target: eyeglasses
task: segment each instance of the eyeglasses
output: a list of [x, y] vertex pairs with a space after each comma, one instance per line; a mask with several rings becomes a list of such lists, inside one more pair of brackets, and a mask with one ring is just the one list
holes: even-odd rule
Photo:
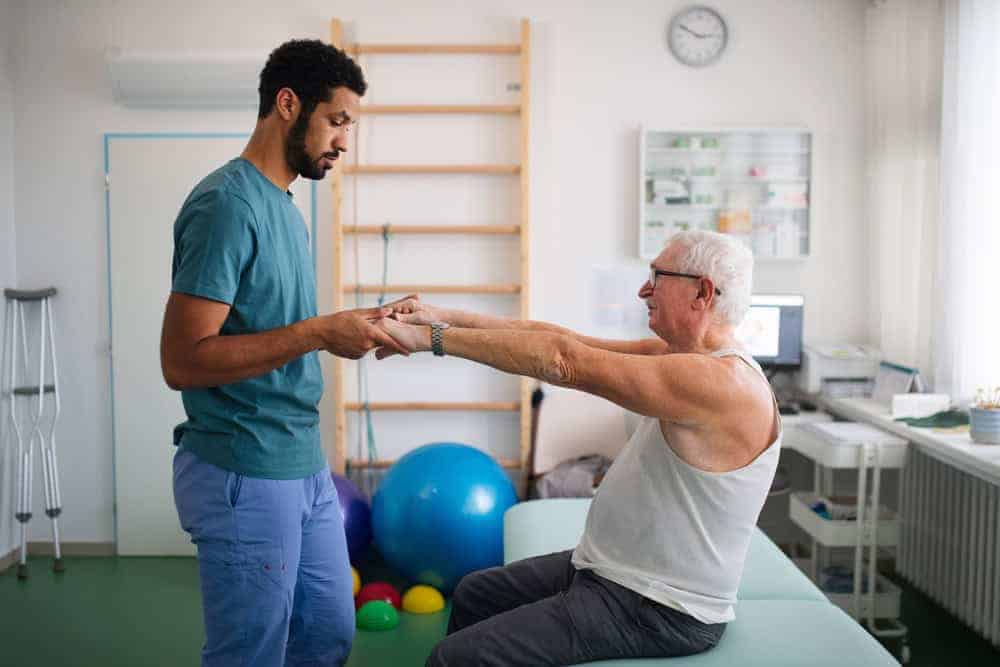
[[[655, 288], [658, 276], [668, 276], [689, 278], [699, 280], [705, 277], [703, 276], [692, 274], [676, 272], [666, 270], [658, 269], [654, 267], [650, 267], [649, 283], [651, 288]], [[722, 295], [720, 289], [716, 287], [714, 291], [716, 295]]]

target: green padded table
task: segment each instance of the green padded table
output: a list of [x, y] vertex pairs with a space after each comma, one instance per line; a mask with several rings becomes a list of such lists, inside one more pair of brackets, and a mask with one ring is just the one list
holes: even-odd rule
[[[574, 548], [582, 535], [590, 499], [551, 499], [523, 502], [511, 508], [505, 516], [504, 555], [505, 564], [525, 558]], [[746, 567], [737, 595], [740, 600], [777, 599], [828, 601], [824, 595], [780, 550], [762, 531], [755, 529], [748, 552]]]
[[[738, 665], [742, 667], [798, 667], [806, 665], [820, 667], [883, 667], [899, 664], [882, 645], [844, 612], [830, 603], [820, 590], [759, 529], [754, 531], [738, 595], [736, 616], [717, 647], [703, 654], [679, 658], [620, 660], [587, 663], [604, 667], [652, 667], [658, 665], [677, 667], [717, 667]], [[583, 531], [590, 499], [546, 499], [521, 503], [509, 509], [504, 518], [504, 557], [507, 562], [575, 547]]]

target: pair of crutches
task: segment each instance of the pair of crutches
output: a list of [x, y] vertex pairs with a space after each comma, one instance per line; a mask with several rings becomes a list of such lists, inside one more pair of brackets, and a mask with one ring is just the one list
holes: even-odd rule
[[[51, 300], [57, 291], [54, 287], [35, 291], [4, 289], [5, 305], [2, 398], [5, 403], [17, 470], [15, 517], [20, 526], [20, 548], [17, 575], [20, 580], [28, 577], [27, 552], [28, 524], [32, 516], [31, 512], [34, 453], [36, 446], [40, 449], [44, 475], [45, 514], [52, 520], [54, 551], [54, 572], [62, 572], [64, 568], [60, 545], [58, 521], [61, 510], [55, 437], [56, 424], [60, 411], [60, 402]], [[34, 329], [34, 322], [28, 323], [28, 316], [39, 315], [37, 357], [29, 354], [28, 333]], [[37, 368], [37, 375], [28, 372], [31, 366]]]

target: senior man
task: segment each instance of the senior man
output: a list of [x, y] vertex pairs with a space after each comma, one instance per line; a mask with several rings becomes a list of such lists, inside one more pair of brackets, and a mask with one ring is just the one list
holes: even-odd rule
[[[747, 248], [729, 236], [708, 232], [686, 232], [676, 235], [653, 262], [638, 295], [648, 306], [649, 326], [658, 338], [638, 341], [610, 341], [586, 337], [554, 325], [437, 308], [413, 301], [413, 311], [379, 324], [408, 349], [466, 358], [504, 371], [598, 395], [643, 416], [640, 425], [606, 475], [591, 505], [583, 537], [576, 549], [529, 559], [467, 575], [455, 589], [447, 637], [438, 644], [426, 664], [434, 665], [564, 665], [603, 659], [689, 655], [713, 648], [734, 616], [736, 595], [752, 533], [776, 470], [782, 430], [773, 393], [760, 367], [738, 344], [733, 334], [750, 304], [753, 258]], [[389, 349], [378, 352], [381, 359], [394, 353]]]

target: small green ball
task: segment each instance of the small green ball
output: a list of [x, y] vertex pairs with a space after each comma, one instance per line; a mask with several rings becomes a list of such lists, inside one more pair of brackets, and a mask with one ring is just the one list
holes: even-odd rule
[[358, 611], [356, 617], [357, 627], [362, 630], [381, 631], [394, 629], [399, 624], [399, 616], [392, 604], [379, 600], [373, 600], [364, 604]]

